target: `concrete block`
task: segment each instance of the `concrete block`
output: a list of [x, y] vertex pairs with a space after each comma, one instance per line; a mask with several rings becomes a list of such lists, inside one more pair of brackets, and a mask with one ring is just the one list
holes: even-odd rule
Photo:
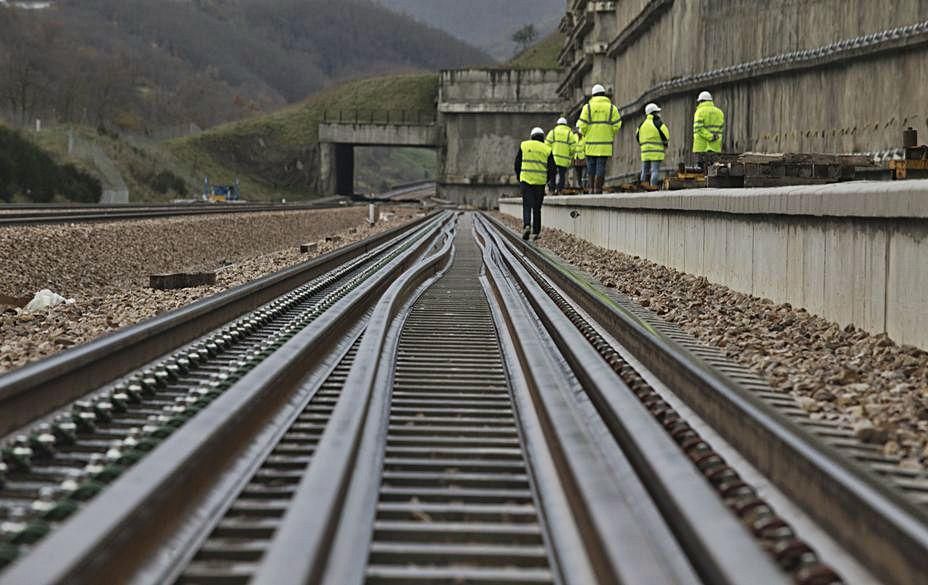
[[894, 230], [889, 239], [889, 265], [887, 287], [887, 333], [898, 342], [928, 348], [928, 291], [928, 230], [928, 226], [920, 225]]
[[158, 290], [172, 290], [214, 285], [216, 282], [216, 272], [209, 272], [207, 273], [178, 273], [172, 274], [150, 275], [150, 288]]
[[680, 215], [683, 232], [684, 250], [683, 262], [679, 269], [694, 275], [705, 275], [705, 245], [706, 217], [702, 214], [687, 213]]
[[713, 282], [727, 285], [727, 273], [725, 269], [729, 261], [727, 244], [728, 242], [726, 221], [724, 217], [712, 216], [705, 216], [704, 257], [705, 267], [702, 275]]
[[754, 224], [752, 275], [753, 294], [759, 297], [779, 300], [787, 297], [788, 285], [788, 227], [782, 222], [758, 222]]
[[726, 260], [724, 272], [726, 276], [724, 283], [735, 290], [751, 294], [753, 290], [753, 266], [754, 226], [753, 222], [738, 218], [726, 222]]
[[[800, 275], [799, 287], [801, 300], [798, 306], [805, 308], [812, 313], [824, 316], [825, 302], [826, 237], [826, 227], [822, 224], [816, 224], [806, 221], [798, 224], [799, 236], [798, 244], [801, 250]], [[795, 258], [796, 254], [790, 249], [790, 256]]]
[[[690, 243], [687, 238], [687, 232], [688, 216], [685, 214], [674, 214], [669, 216], [667, 240], [667, 265], [676, 269], [685, 271], [686, 261], [686, 256]], [[701, 253], [703, 244], [700, 240], [699, 245]]]

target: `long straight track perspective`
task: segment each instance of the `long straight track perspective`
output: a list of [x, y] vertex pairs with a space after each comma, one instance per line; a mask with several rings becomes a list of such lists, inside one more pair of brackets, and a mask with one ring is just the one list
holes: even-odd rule
[[[292, 287], [227, 322], [185, 339], [183, 345], [118, 373], [99, 367], [100, 383], [86, 395], [47, 394], [55, 399], [21, 428], [18, 417], [0, 417], [11, 437], [3, 454], [0, 541], [0, 585], [109, 583], [201, 585], [230, 584], [281, 585], [569, 585], [922, 584], [928, 571], [928, 523], [923, 512], [894, 487], [821, 441], [625, 308], [618, 306], [569, 269], [485, 215], [443, 212], [305, 271]], [[28, 379], [72, 381], [94, 362], [84, 355], [79, 365], [55, 364], [56, 372], [37, 371], [6, 385], [14, 398]], [[90, 356], [124, 355], [97, 348]]]
[[397, 352], [384, 463], [366, 578], [370, 585], [443, 582], [555, 583], [543, 528], [535, 502], [531, 481], [495, 325], [479, 279], [483, 262], [467, 229], [458, 231], [456, 256], [452, 267], [414, 306], [402, 331]]

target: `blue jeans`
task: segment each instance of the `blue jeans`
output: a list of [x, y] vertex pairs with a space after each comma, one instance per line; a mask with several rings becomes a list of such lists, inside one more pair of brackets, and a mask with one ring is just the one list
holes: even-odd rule
[[648, 182], [649, 178], [651, 186], [659, 186], [660, 182], [660, 175], [661, 161], [643, 161], [642, 166], [640, 181], [642, 183]]
[[588, 173], [590, 178], [599, 177], [605, 177], [606, 169], [606, 164], [609, 157], [603, 157], [587, 156], [586, 160], [587, 160]]

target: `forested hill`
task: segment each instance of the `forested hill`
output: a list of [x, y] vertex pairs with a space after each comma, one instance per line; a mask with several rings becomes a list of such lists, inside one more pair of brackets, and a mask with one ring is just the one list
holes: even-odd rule
[[506, 61], [512, 57], [518, 46], [511, 40], [514, 32], [521, 27], [530, 24], [534, 26], [540, 38], [554, 30], [565, 12], [565, 0], [377, 0], [384, 5], [441, 29], [489, 52], [500, 61]]
[[0, 7], [0, 115], [21, 121], [41, 117], [135, 131], [193, 122], [203, 127], [296, 102], [336, 81], [389, 72], [408, 72], [491, 63], [488, 55], [438, 30], [367, 0], [60, 0], [48, 10], [22, 10]]

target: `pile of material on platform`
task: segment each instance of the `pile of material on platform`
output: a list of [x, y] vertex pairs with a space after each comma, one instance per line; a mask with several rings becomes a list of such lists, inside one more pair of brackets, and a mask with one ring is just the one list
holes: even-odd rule
[[874, 166], [871, 157], [864, 155], [847, 155], [792, 153], [780, 154], [751, 153], [729, 155], [723, 154], [712, 155], [714, 162], [708, 167], [708, 186], [716, 188], [769, 187], [824, 184], [855, 180], [858, 168]]

